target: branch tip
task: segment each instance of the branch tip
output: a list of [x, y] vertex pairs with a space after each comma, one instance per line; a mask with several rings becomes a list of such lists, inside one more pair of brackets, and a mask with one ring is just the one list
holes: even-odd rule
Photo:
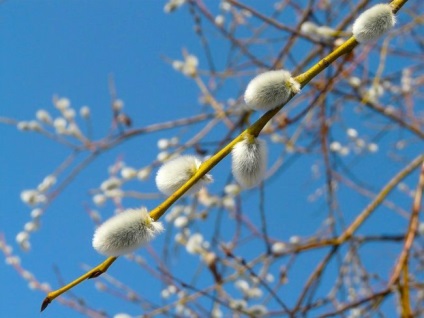
[[43, 312], [48, 306], [51, 302], [51, 301], [49, 297], [46, 297], [43, 301], [41, 307], [40, 312]]

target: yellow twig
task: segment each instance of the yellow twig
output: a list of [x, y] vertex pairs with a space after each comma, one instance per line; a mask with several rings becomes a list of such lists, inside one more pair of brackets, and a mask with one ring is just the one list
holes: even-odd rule
[[349, 239], [359, 227], [383, 201], [388, 195], [399, 183], [402, 180], [419, 166], [424, 160], [424, 155], [422, 154], [417, 157], [406, 167], [387, 183], [386, 185], [379, 193], [376, 197], [365, 209], [343, 233], [338, 239], [339, 243], [342, 243]]
[[409, 281], [409, 277], [408, 279], [409, 271], [408, 263], [407, 261], [403, 267], [402, 272], [403, 281], [399, 286], [400, 299], [401, 313], [401, 317], [404, 318], [412, 318], [412, 312], [410, 303], [409, 286], [408, 287]]
[[107, 270], [113, 263], [118, 257], [110, 257], [106, 259], [106, 260], [75, 280], [59, 289], [56, 290], [49, 293], [43, 301], [41, 308], [41, 312], [56, 298], [80, 283], [84, 280], [94, 278], [99, 276], [103, 273], [107, 271]]

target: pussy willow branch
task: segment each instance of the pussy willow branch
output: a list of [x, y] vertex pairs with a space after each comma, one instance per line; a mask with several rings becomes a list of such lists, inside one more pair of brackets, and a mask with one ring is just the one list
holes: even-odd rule
[[[202, 164], [196, 173], [180, 188], [163, 202], [150, 212], [150, 217], [156, 221], [161, 218], [168, 208], [187, 192], [191, 187], [230, 153], [235, 144], [243, 140], [246, 135], [258, 136], [264, 127], [294, 96], [293, 94], [290, 99], [285, 103], [276, 108], [271, 110], [266, 113], [253, 124], [244, 131], [213, 156]], [[312, 80], [312, 79], [328, 67], [337, 59], [347, 53], [351, 52], [358, 44], [353, 36], [305, 72], [295, 77], [295, 80], [299, 82], [302, 88]], [[42, 312], [48, 306], [50, 302], [65, 292], [87, 279], [96, 277], [107, 271], [108, 268], [113, 264], [117, 257], [109, 257], [103, 262], [75, 280], [59, 289], [49, 293], [44, 300], [41, 307]], [[390, 3], [395, 14], [407, 1], [406, 0], [395, 0]], [[352, 233], [347, 230], [348, 236], [342, 237], [344, 240], [350, 237]], [[354, 224], [354, 229], [356, 229], [359, 224]]]
[[[322, 315], [321, 317], [330, 317], [335, 316], [352, 308], [356, 307], [373, 300], [378, 303], [382, 301], [384, 297], [390, 294], [394, 291], [393, 287], [399, 283], [402, 274], [404, 278], [403, 284], [399, 287], [401, 296], [401, 300], [402, 317], [408, 318], [413, 317], [410, 313], [409, 287], [408, 284], [408, 257], [417, 231], [419, 220], [419, 212], [421, 208], [422, 194], [424, 187], [424, 155], [422, 155], [412, 162], [418, 163], [417, 168], [420, 164], [421, 166], [420, 174], [417, 188], [415, 193], [410, 220], [404, 241], [404, 246], [398, 261], [395, 266], [395, 268], [385, 289], [380, 292], [376, 292], [365, 298], [342, 306], [333, 312]], [[352, 224], [351, 228], [362, 215], [362, 214]], [[416, 160], [420, 158], [420, 162]]]
[[[389, 285], [393, 285], [399, 282], [400, 277], [403, 270], [408, 268], [408, 260], [411, 248], [417, 232], [419, 221], [419, 212], [421, 208], [422, 194], [424, 187], [424, 162], [421, 167], [420, 176], [417, 188], [415, 192], [411, 216], [406, 237], [404, 242], [404, 246], [398, 261], [389, 282]], [[403, 288], [404, 292], [403, 294], [405, 297], [402, 303], [403, 305], [404, 311], [408, 311], [410, 306], [409, 303], [409, 297], [406, 296], [409, 294], [408, 283], [407, 285], [409, 272], [407, 270], [403, 275], [404, 279]]]

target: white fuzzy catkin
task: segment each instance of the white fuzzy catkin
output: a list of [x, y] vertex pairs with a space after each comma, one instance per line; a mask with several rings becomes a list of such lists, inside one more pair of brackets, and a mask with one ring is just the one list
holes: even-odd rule
[[248, 107], [254, 110], [258, 110], [267, 111], [277, 107], [286, 102], [292, 93], [298, 93], [300, 90], [300, 84], [292, 78], [290, 72], [283, 70], [267, 71], [259, 75], [249, 82], [244, 95], [244, 99]]
[[153, 220], [144, 207], [139, 209], [129, 209], [110, 218], [97, 228], [94, 234], [92, 243], [95, 250], [101, 254], [108, 256], [118, 256], [133, 252], [150, 241], [159, 233], [163, 232], [163, 227], [161, 223]]
[[266, 141], [258, 139], [251, 136], [246, 136], [244, 140], [235, 145], [232, 150], [232, 171], [235, 178], [243, 188], [251, 188], [259, 184], [263, 179], [266, 172], [267, 152]]
[[[184, 155], [171, 160], [162, 165], [158, 171], [156, 177], [156, 185], [161, 192], [167, 195], [171, 195], [190, 179], [197, 171], [202, 163], [200, 159], [194, 156], [188, 155]], [[204, 185], [213, 181], [211, 175], [206, 174], [189, 189], [185, 194], [192, 194], [198, 192]]]
[[389, 4], [377, 4], [364, 12], [356, 19], [353, 25], [352, 31], [355, 38], [359, 43], [366, 43], [377, 39], [386, 32], [393, 27], [396, 21], [395, 17]]

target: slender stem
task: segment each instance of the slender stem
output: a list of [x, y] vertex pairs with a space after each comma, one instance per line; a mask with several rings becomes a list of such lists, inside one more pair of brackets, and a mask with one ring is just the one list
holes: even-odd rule
[[56, 290], [49, 293], [44, 300], [41, 307], [41, 312], [56, 298], [70, 289], [79, 284], [83, 281], [87, 279], [94, 278], [98, 276], [107, 271], [107, 270], [113, 263], [118, 257], [109, 257], [104, 261], [100, 264], [93, 268], [89, 271], [75, 280], [68, 284]]
[[393, 178], [387, 184], [379, 193], [376, 197], [365, 209], [338, 238], [339, 243], [342, 243], [349, 239], [359, 227], [383, 201], [388, 195], [399, 183], [402, 180], [423, 163], [424, 159], [424, 154], [417, 157], [406, 167], [401, 171]]

